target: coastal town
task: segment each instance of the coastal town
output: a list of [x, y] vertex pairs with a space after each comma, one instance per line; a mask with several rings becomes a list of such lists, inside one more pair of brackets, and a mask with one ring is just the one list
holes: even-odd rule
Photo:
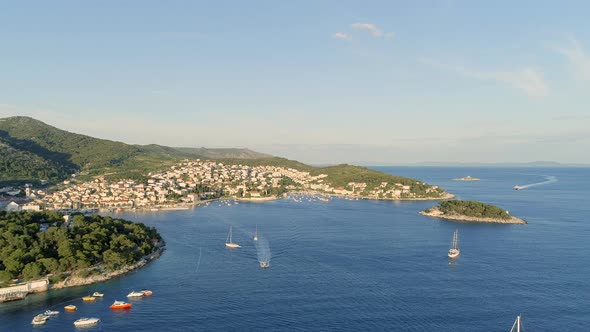
[[[192, 161], [186, 160], [161, 172], [149, 173], [146, 181], [126, 179], [114, 181], [110, 181], [102, 175], [89, 181], [81, 181], [74, 175], [60, 184], [61, 189], [52, 191], [45, 189], [36, 189], [27, 184], [22, 188], [1, 188], [3, 206], [6, 211], [30, 211], [53, 210], [60, 211], [98, 209], [121, 210], [133, 209], [138, 210], [187, 208], [212, 199], [223, 198], [258, 201], [277, 199], [289, 192], [297, 191], [328, 195], [374, 199], [422, 199], [423, 197], [412, 190], [412, 186], [406, 184], [382, 182], [375, 186], [370, 186], [364, 182], [349, 182], [345, 187], [334, 187], [326, 174], [313, 175], [308, 172], [286, 167], [270, 166], [251, 166], [236, 164], [226, 164], [219, 162], [198, 159]], [[437, 186], [428, 186], [425, 192], [428, 196], [438, 197], [445, 193]], [[415, 183], [424, 186], [422, 182]]]

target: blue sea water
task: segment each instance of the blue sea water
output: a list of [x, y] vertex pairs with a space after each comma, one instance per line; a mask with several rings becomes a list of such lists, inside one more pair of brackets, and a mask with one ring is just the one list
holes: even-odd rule
[[[214, 204], [192, 210], [148, 213], [124, 213], [116, 215], [157, 227], [167, 242], [167, 250], [161, 258], [127, 276], [104, 283], [28, 296], [24, 301], [0, 304], [0, 331], [74, 331], [73, 321], [84, 316], [97, 316], [103, 321], [90, 331], [383, 331], [509, 331], [517, 314], [522, 314], [525, 331], [590, 331], [590, 201], [586, 193], [590, 187], [590, 168], [510, 168], [378, 167], [381, 171], [415, 178], [439, 185], [463, 199], [472, 199], [495, 204], [528, 221], [528, 225], [496, 225], [457, 223], [428, 218], [416, 213], [435, 202], [353, 201], [335, 198], [329, 202], [284, 200], [264, 203]], [[154, 296], [132, 301], [133, 309], [114, 313], [107, 308], [116, 299], [123, 300], [128, 292], [143, 288], [153, 289]], [[60, 315], [41, 327], [31, 327], [30, 322], [33, 316], [49, 308], [60, 310]], [[455, 229], [459, 230], [461, 257], [450, 262], [446, 255]], [[95, 291], [105, 292], [105, 298], [94, 303], [82, 303], [81, 297]], [[224, 244], [230, 224], [234, 240], [242, 245], [241, 249], [227, 250]], [[260, 254], [269, 255], [266, 249], [270, 249], [270, 269], [260, 269], [257, 258]], [[512, 186], [544, 182], [552, 176], [555, 181], [516, 191]], [[468, 175], [482, 179], [476, 182], [458, 182], [450, 179]], [[63, 305], [72, 303], [79, 307], [76, 313], [63, 313]], [[261, 238], [259, 245], [251, 241], [256, 224]]]

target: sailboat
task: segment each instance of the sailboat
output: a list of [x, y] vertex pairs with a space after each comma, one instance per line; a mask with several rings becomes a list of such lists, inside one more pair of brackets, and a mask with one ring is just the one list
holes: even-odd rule
[[460, 252], [459, 248], [458, 247], [458, 230], [455, 230], [451, 247], [449, 250], [448, 255], [449, 258], [455, 258], [459, 256]]
[[232, 238], [232, 226], [230, 226], [228, 236], [225, 244], [227, 248], [240, 248], [241, 246], [235, 243], [233, 243]]
[[511, 332], [521, 332], [521, 326], [522, 328], [521, 321], [521, 315], [518, 315], [510, 331]]
[[253, 239], [254, 241], [258, 241], [258, 235], [257, 226], [256, 224], [256, 228]]

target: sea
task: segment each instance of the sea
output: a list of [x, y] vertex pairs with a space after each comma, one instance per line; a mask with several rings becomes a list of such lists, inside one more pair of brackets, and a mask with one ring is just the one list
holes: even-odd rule
[[[449, 167], [374, 167], [380, 171], [410, 177], [441, 186], [461, 199], [476, 200], [496, 205], [527, 221], [527, 225], [481, 224], [453, 222], [421, 216], [418, 212], [435, 204], [431, 201], [386, 201], [330, 199], [327, 203], [313, 197], [297, 196], [265, 203], [217, 202], [190, 210], [134, 213], [126, 211], [115, 216], [155, 226], [168, 244], [162, 257], [123, 277], [97, 284], [30, 295], [25, 300], [0, 304], [0, 331], [74, 331], [73, 321], [81, 317], [97, 317], [102, 320], [97, 326], [84, 329], [90, 331], [468, 331], [509, 331], [518, 315], [522, 315], [523, 331], [590, 331], [590, 168], [471, 168]], [[152, 289], [153, 296], [130, 300], [133, 309], [114, 312], [108, 308], [114, 300], [126, 300], [127, 293], [142, 289]], [[59, 310], [61, 314], [39, 327], [33, 327], [30, 322], [35, 315], [48, 309]], [[450, 261], [447, 254], [455, 230], [458, 230], [461, 256]], [[95, 291], [103, 293], [105, 298], [85, 304], [80, 298]], [[234, 242], [242, 245], [239, 249], [226, 249], [225, 243], [231, 225]], [[451, 180], [468, 175], [482, 180], [469, 182]], [[76, 304], [78, 312], [63, 312], [66, 304]], [[268, 268], [260, 268], [260, 260], [270, 262]], [[256, 228], [260, 239], [252, 241]], [[525, 186], [520, 190], [513, 190], [514, 185]]]

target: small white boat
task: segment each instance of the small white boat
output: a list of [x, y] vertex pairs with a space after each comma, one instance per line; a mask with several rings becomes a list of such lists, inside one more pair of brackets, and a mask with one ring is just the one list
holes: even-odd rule
[[95, 325], [99, 323], [101, 319], [97, 318], [93, 318], [95, 317], [88, 318], [84, 317], [85, 318], [81, 318], [75, 321], [73, 324], [78, 327]]
[[271, 262], [265, 261], [261, 261], [260, 263], [260, 267], [263, 268], [268, 268], [270, 263]]
[[521, 186], [518, 185], [514, 186], [515, 191], [516, 190], [519, 190], [524, 189], [524, 186]]
[[449, 248], [448, 257], [451, 258], [455, 258], [459, 256], [460, 252], [459, 248], [458, 247], [458, 231], [457, 229], [454, 233], [452, 244], [450, 250]]
[[239, 244], [233, 243], [232, 238], [232, 226], [230, 226], [230, 227], [227, 239], [225, 244], [227, 248], [241, 248], [241, 246]]
[[143, 297], [144, 295], [145, 294], [141, 292], [137, 292], [133, 291], [131, 292], [127, 295], [128, 299], [130, 297]]
[[44, 325], [49, 318], [50, 317], [43, 314], [38, 314], [40, 315], [36, 315], [31, 322], [32, 325]]
[[59, 314], [61, 312], [57, 311], [47, 310], [43, 313], [43, 315], [48, 316], [55, 316]]
[[95, 292], [91, 295], [94, 297], [103, 297], [104, 295], [103, 293]]
[[518, 315], [510, 331], [511, 332], [521, 332], [522, 325], [521, 320], [521, 315]]

